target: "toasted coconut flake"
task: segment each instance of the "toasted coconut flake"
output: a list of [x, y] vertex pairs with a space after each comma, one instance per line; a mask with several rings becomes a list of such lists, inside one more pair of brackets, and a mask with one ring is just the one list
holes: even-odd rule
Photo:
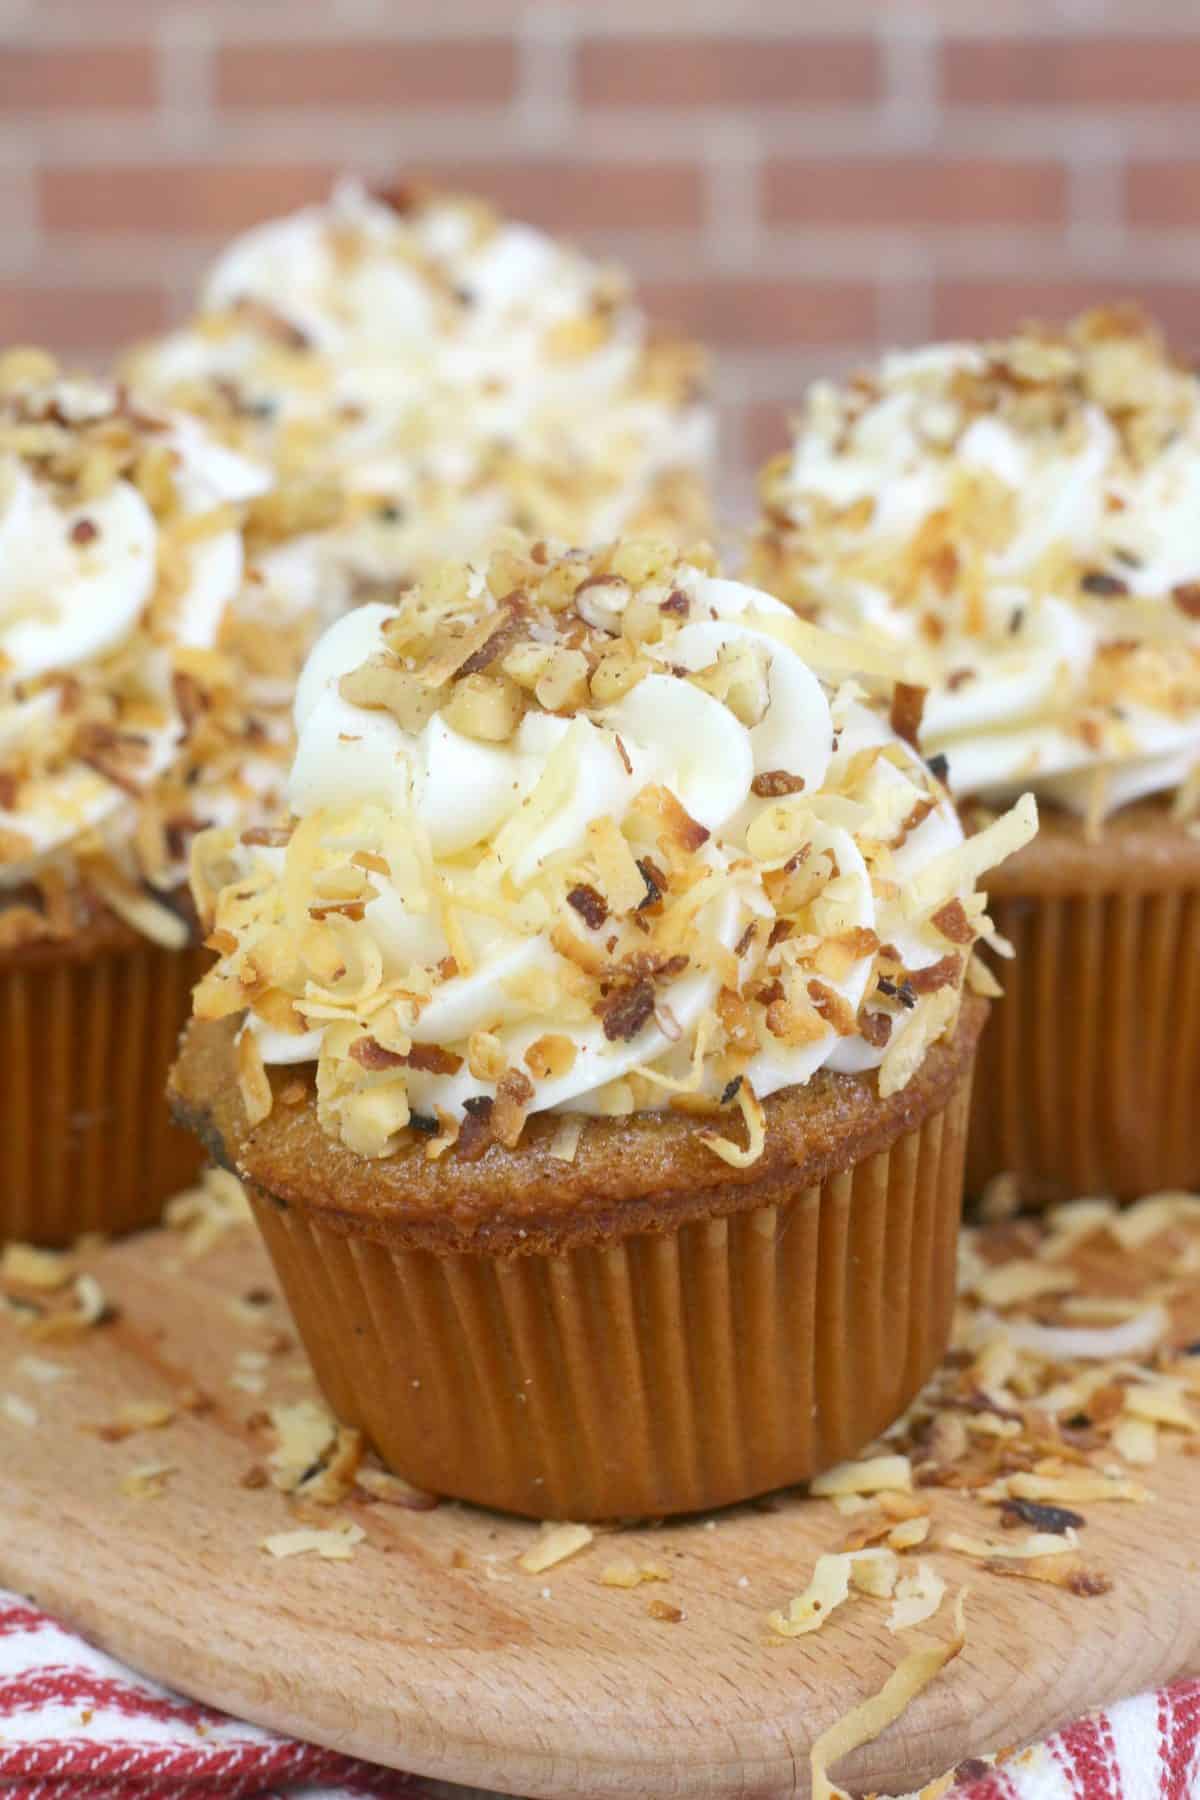
[[945, 987], [925, 998], [920, 1010], [912, 1015], [911, 1021], [903, 1032], [893, 1036], [879, 1067], [878, 1087], [880, 1098], [886, 1098], [903, 1089], [923, 1062], [927, 1048], [942, 1035], [956, 1015], [959, 1007], [959, 995], [954, 987]]
[[1055, 1361], [1105, 1361], [1145, 1355], [1167, 1335], [1171, 1323], [1164, 1309], [1157, 1304], [1141, 1309], [1133, 1318], [1107, 1329], [1076, 1327], [1051, 1327], [1024, 1320], [1013, 1320], [1008, 1323], [1009, 1337], [1015, 1347]]
[[943, 1541], [945, 1548], [956, 1553], [984, 1560], [997, 1556], [1018, 1559], [1050, 1556], [1072, 1552], [1078, 1547], [1078, 1537], [1075, 1529], [1069, 1529], [1063, 1534], [1032, 1532], [1024, 1539], [996, 1541], [982, 1539], [958, 1532], [947, 1533]]
[[585, 1123], [584, 1119], [578, 1115], [565, 1115], [557, 1126], [553, 1136], [547, 1146], [547, 1154], [557, 1160], [572, 1164], [576, 1158]]
[[1156, 1461], [1158, 1452], [1158, 1427], [1152, 1420], [1125, 1415], [1116, 1421], [1109, 1441], [1114, 1451], [1126, 1462], [1135, 1466], [1150, 1466]]
[[921, 1544], [928, 1538], [932, 1522], [927, 1514], [900, 1521], [887, 1533], [886, 1541], [887, 1546], [898, 1552], [909, 1550]]
[[972, 993], [987, 998], [999, 999], [1003, 997], [1003, 988], [994, 973], [975, 951], [968, 959], [965, 976], [965, 985]]
[[162, 1461], [140, 1464], [128, 1471], [119, 1482], [120, 1492], [127, 1497], [135, 1499], [150, 1499], [161, 1497], [165, 1491], [168, 1477], [175, 1472], [174, 1465]]
[[545, 1524], [536, 1542], [518, 1558], [518, 1564], [526, 1573], [539, 1574], [579, 1553], [593, 1541], [593, 1533], [587, 1525], [568, 1522]]
[[360, 1466], [355, 1473], [355, 1485], [378, 1501], [398, 1506], [405, 1510], [420, 1512], [434, 1510], [441, 1504], [440, 1497], [416, 1487], [390, 1472], [374, 1466]]
[[366, 1535], [362, 1527], [350, 1521], [343, 1521], [325, 1528], [303, 1528], [271, 1535], [261, 1540], [259, 1547], [278, 1560], [306, 1554], [314, 1554], [324, 1560], [348, 1561], [352, 1558], [355, 1546], [364, 1540]]
[[1016, 1498], [1067, 1504], [1101, 1501], [1144, 1503], [1153, 1498], [1147, 1489], [1132, 1481], [1110, 1477], [1093, 1471], [1082, 1471], [1062, 1476], [1050, 1476], [1019, 1472], [1007, 1479], [1007, 1492]]
[[52, 1386], [72, 1376], [73, 1371], [64, 1365], [31, 1354], [22, 1356], [17, 1360], [16, 1369], [19, 1374], [41, 1386]]
[[893, 1603], [887, 1622], [888, 1629], [894, 1633], [906, 1631], [926, 1622], [936, 1614], [940, 1607], [946, 1591], [946, 1583], [930, 1564], [921, 1561], [912, 1573], [903, 1574], [896, 1585]]
[[8, 1420], [29, 1429], [36, 1427], [39, 1422], [39, 1415], [36, 1408], [28, 1401], [18, 1395], [7, 1393], [0, 1397], [0, 1409]]
[[115, 914], [136, 931], [158, 945], [171, 950], [181, 950], [188, 944], [190, 933], [186, 920], [167, 906], [128, 884], [113, 871], [94, 864], [89, 867], [88, 876], [90, 884]]
[[232, 1227], [252, 1223], [250, 1204], [242, 1183], [229, 1171], [211, 1167], [204, 1172], [198, 1185], [171, 1197], [166, 1203], [164, 1219], [168, 1228], [182, 1233], [185, 1257], [193, 1259], [208, 1253]]
[[1080, 1597], [1098, 1597], [1111, 1590], [1112, 1582], [1107, 1576], [1087, 1566], [1079, 1555], [1035, 1558], [1025, 1561], [997, 1557], [984, 1565], [989, 1573], [1048, 1584], [1063, 1589]]
[[1168, 1382], [1162, 1381], [1147, 1385], [1135, 1384], [1125, 1389], [1124, 1408], [1127, 1413], [1138, 1418], [1188, 1433], [1194, 1433], [1200, 1429], [1200, 1424], [1179, 1388]]
[[257, 1035], [246, 1028], [240, 1035], [237, 1045], [238, 1085], [248, 1122], [252, 1126], [262, 1122], [272, 1111], [273, 1097]]
[[1126, 1250], [1135, 1250], [1149, 1243], [1163, 1231], [1184, 1220], [1196, 1221], [1200, 1216], [1200, 1196], [1177, 1191], [1146, 1196], [1133, 1208], [1114, 1213], [1108, 1221], [1108, 1229]]
[[626, 1589], [632, 1589], [646, 1583], [664, 1582], [670, 1580], [670, 1572], [660, 1563], [648, 1562], [638, 1563], [628, 1556], [614, 1560], [606, 1565], [599, 1578], [602, 1585]]
[[954, 1658], [960, 1654], [966, 1642], [964, 1615], [965, 1590], [960, 1590], [955, 1609], [955, 1632], [950, 1642], [913, 1651], [901, 1661], [881, 1690], [851, 1710], [816, 1739], [810, 1751], [810, 1763], [812, 1800], [848, 1800], [848, 1796], [832, 1782], [827, 1771], [841, 1758], [875, 1739], [892, 1724]]
[[1078, 1285], [1078, 1275], [1072, 1270], [1059, 1267], [1048, 1267], [1042, 1261], [1031, 1260], [1006, 1263], [980, 1273], [973, 1284], [976, 1297], [986, 1305], [1002, 1309], [1046, 1296], [1068, 1292]]
[[1032, 840], [1037, 831], [1037, 808], [1033, 795], [1027, 792], [1009, 810], [978, 833], [932, 860], [907, 884], [904, 902], [912, 914], [924, 911], [955, 895], [971, 891], [985, 872], [1014, 854]]
[[273, 1485], [283, 1492], [294, 1492], [309, 1473], [320, 1467], [335, 1442], [338, 1428], [335, 1418], [320, 1401], [307, 1399], [288, 1405], [280, 1405], [269, 1409], [269, 1420], [278, 1440], [269, 1458]]
[[874, 1494], [884, 1490], [909, 1491], [912, 1487], [912, 1466], [908, 1455], [888, 1454], [861, 1461], [839, 1464], [814, 1478], [809, 1486], [809, 1493], [815, 1497]]
[[119, 1408], [112, 1419], [98, 1424], [83, 1424], [80, 1429], [95, 1435], [107, 1442], [117, 1442], [141, 1432], [162, 1429], [172, 1423], [176, 1416], [174, 1407], [163, 1402], [131, 1402]]
[[766, 1119], [762, 1106], [748, 1081], [743, 1080], [736, 1096], [736, 1102], [746, 1123], [748, 1139], [747, 1145], [743, 1147], [707, 1128], [700, 1130], [699, 1137], [713, 1153], [730, 1166], [741, 1168], [752, 1166], [761, 1156], [765, 1145]]
[[42, 1249], [20, 1242], [10, 1242], [4, 1246], [0, 1259], [0, 1278], [5, 1284], [53, 1292], [61, 1288], [73, 1279], [77, 1266], [74, 1258], [68, 1253]]
[[895, 1592], [901, 1569], [899, 1558], [890, 1547], [883, 1546], [854, 1555], [851, 1560], [850, 1583], [854, 1590], [876, 1598], [890, 1598]]

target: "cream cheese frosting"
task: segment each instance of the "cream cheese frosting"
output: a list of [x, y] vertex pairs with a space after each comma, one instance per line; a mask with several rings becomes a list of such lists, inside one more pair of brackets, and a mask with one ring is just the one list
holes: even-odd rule
[[154, 897], [179, 885], [186, 871], [186, 843], [197, 828], [218, 821], [243, 821], [278, 808], [290, 736], [285, 715], [257, 716], [249, 700], [255, 676], [239, 642], [257, 628], [247, 602], [247, 519], [272, 486], [265, 468], [210, 439], [194, 420], [149, 410], [109, 383], [63, 377], [43, 353], [17, 351], [0, 358], [0, 945], [72, 932], [102, 905], [169, 943], [187, 937], [183, 918]]
[[410, 578], [446, 555], [471, 556], [503, 525], [593, 542], [632, 528], [668, 529], [687, 542], [707, 528], [706, 482], [714, 438], [699, 354], [691, 345], [654, 340], [624, 278], [527, 225], [502, 219], [476, 199], [403, 190], [377, 197], [344, 182], [328, 202], [258, 227], [231, 244], [209, 274], [194, 321], [137, 354], [128, 366], [139, 388], [205, 417], [230, 443], [268, 457], [286, 472], [334, 476], [349, 496], [338, 528], [319, 540], [325, 579], [355, 590]]
[[1200, 399], [1193, 372], [1170, 358], [1157, 332], [1136, 312], [1087, 314], [1061, 334], [1031, 332], [1002, 343], [944, 345], [892, 356], [844, 387], [814, 386], [791, 446], [764, 474], [765, 517], [751, 562], [757, 577], [808, 614], [920, 657], [929, 686], [920, 739], [927, 753], [945, 755], [954, 794], [1003, 804], [1023, 787], [1092, 821], [1145, 795], [1179, 789], [1182, 805], [1195, 805], [1200, 741]]
[[[240, 1041], [246, 1102], [259, 1117], [271, 1101], [263, 1064], [315, 1062], [323, 1126], [363, 1155], [385, 1155], [415, 1129], [435, 1155], [457, 1139], [466, 1154], [516, 1139], [529, 1112], [608, 1114], [675, 1105], [710, 1116], [707, 1142], [730, 1162], [758, 1154], [763, 1098], [818, 1071], [879, 1068], [882, 1092], [896, 1091], [955, 1017], [973, 940], [989, 929], [976, 875], [1033, 833], [1031, 799], [967, 845], [946, 791], [852, 682], [821, 679], [821, 634], [804, 629], [780, 603], [650, 540], [628, 540], [593, 554], [507, 544], [482, 572], [447, 565], [395, 608], [368, 604], [334, 624], [313, 650], [297, 690], [291, 824], [266, 843], [213, 832], [196, 843], [195, 893], [221, 962], [196, 992], [202, 1018], [250, 1009]], [[746, 1145], [719, 1129], [721, 1109], [745, 1116]]]

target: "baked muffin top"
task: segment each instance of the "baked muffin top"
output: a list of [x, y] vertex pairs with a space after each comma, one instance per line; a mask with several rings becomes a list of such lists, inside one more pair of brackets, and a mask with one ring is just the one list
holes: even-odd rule
[[816, 383], [795, 426], [793, 443], [762, 475], [764, 514], [752, 557], [756, 578], [813, 617], [923, 655], [930, 689], [920, 739], [928, 753], [946, 755], [953, 792], [1003, 804], [1025, 786], [1093, 823], [1146, 794], [1174, 792], [1181, 816], [1200, 805], [1200, 406], [1194, 372], [1170, 354], [1157, 328], [1132, 308], [1087, 313], [1059, 332], [1030, 328], [1007, 341], [944, 345], [892, 356], [841, 386]]
[[332, 471], [352, 493], [347, 512], [320, 548], [330, 566], [358, 585], [408, 579], [446, 555], [470, 556], [503, 524], [595, 542], [637, 526], [695, 535], [707, 527], [701, 491], [713, 444], [704, 359], [695, 345], [653, 335], [625, 277], [532, 227], [505, 219], [479, 199], [412, 187], [373, 194], [346, 182], [326, 202], [254, 228], [225, 249], [205, 281], [193, 321], [135, 355], [128, 367], [139, 388], [204, 417], [226, 442], [269, 459], [287, 475]]
[[[332, 627], [312, 652], [296, 694], [298, 750], [289, 785], [294, 821], [273, 833], [208, 832], [194, 846], [194, 892], [220, 961], [196, 991], [197, 1016], [213, 1020], [250, 1009], [238, 1048], [250, 1120], [271, 1108], [264, 1063], [317, 1063], [318, 1114], [326, 1132], [365, 1157], [384, 1156], [419, 1132], [430, 1156], [516, 1144], [530, 1112], [561, 1111], [567, 1149], [581, 1113], [615, 1116], [664, 1107], [699, 1113], [702, 1141], [735, 1166], [757, 1158], [763, 1143], [762, 1097], [830, 1070], [878, 1069], [881, 1095], [900, 1090], [956, 1016], [974, 940], [990, 930], [977, 875], [1031, 836], [1037, 819], [1031, 798], [967, 844], [943, 785], [853, 680], [837, 680], [846, 644], [803, 624], [769, 596], [716, 575], [710, 556], [630, 539], [591, 553], [514, 541], [495, 551], [485, 571], [447, 564], [407, 596], [402, 609], [365, 605]], [[900, 688], [892, 714], [903, 729], [914, 694]]]
[[195, 831], [218, 820], [245, 823], [278, 810], [290, 747], [290, 720], [282, 705], [303, 654], [302, 616], [260, 610], [247, 562], [286, 536], [280, 497], [263, 467], [211, 440], [195, 420], [158, 412], [111, 383], [65, 377], [41, 351], [13, 351], [0, 358], [0, 948], [71, 935], [108, 912], [167, 945], [182, 944], [190, 931], [185, 917], [167, 900], [186, 878], [188, 842]]

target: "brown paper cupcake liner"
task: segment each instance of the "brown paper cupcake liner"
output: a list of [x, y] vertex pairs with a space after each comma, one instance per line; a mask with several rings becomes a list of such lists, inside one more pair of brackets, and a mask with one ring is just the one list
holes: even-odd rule
[[87, 934], [79, 943], [39, 945], [0, 959], [0, 1238], [63, 1245], [85, 1232], [115, 1233], [154, 1223], [169, 1195], [193, 1180], [204, 1159], [199, 1145], [170, 1120], [164, 1096], [168, 1071], [190, 1009], [190, 989], [210, 960], [202, 950], [170, 951], [121, 928]]
[[990, 912], [1017, 954], [999, 969], [1006, 995], [994, 1008], [979, 1051], [967, 1170], [968, 1193], [977, 1197], [993, 1177], [1012, 1174], [1024, 1204], [1043, 1205], [1081, 1195], [1109, 1194], [1125, 1201], [1155, 1190], [1200, 1186], [1200, 882], [1145, 891], [1146, 869], [1130, 868], [1130, 884], [1085, 893], [1020, 892], [993, 899]]
[[970, 1053], [949, 1096], [885, 1148], [815, 1185], [783, 1193], [776, 1203], [554, 1254], [451, 1253], [388, 1244], [386, 1231], [293, 1201], [285, 1205], [251, 1184], [251, 1201], [319, 1381], [338, 1416], [359, 1427], [398, 1473], [432, 1491], [538, 1517], [588, 1519], [684, 1512], [726, 1503], [800, 1481], [858, 1450], [903, 1411], [943, 1353], [950, 1327], [970, 1081]]

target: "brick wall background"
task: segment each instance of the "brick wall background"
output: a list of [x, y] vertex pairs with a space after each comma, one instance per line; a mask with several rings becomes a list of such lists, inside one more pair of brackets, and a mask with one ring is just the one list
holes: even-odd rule
[[845, 366], [884, 343], [1003, 328], [1027, 315], [1058, 316], [1093, 297], [1136, 293], [1158, 310], [1183, 343], [1200, 348], [1200, 5], [1190, 0], [533, 0], [0, 0], [0, 338], [36, 338], [91, 360], [179, 315], [208, 256], [229, 232], [321, 193], [340, 168], [379, 178], [403, 169], [477, 186], [517, 212], [630, 262], [655, 310], [702, 333], [717, 347], [727, 463], [735, 477], [780, 443], [784, 417], [815, 370]]

